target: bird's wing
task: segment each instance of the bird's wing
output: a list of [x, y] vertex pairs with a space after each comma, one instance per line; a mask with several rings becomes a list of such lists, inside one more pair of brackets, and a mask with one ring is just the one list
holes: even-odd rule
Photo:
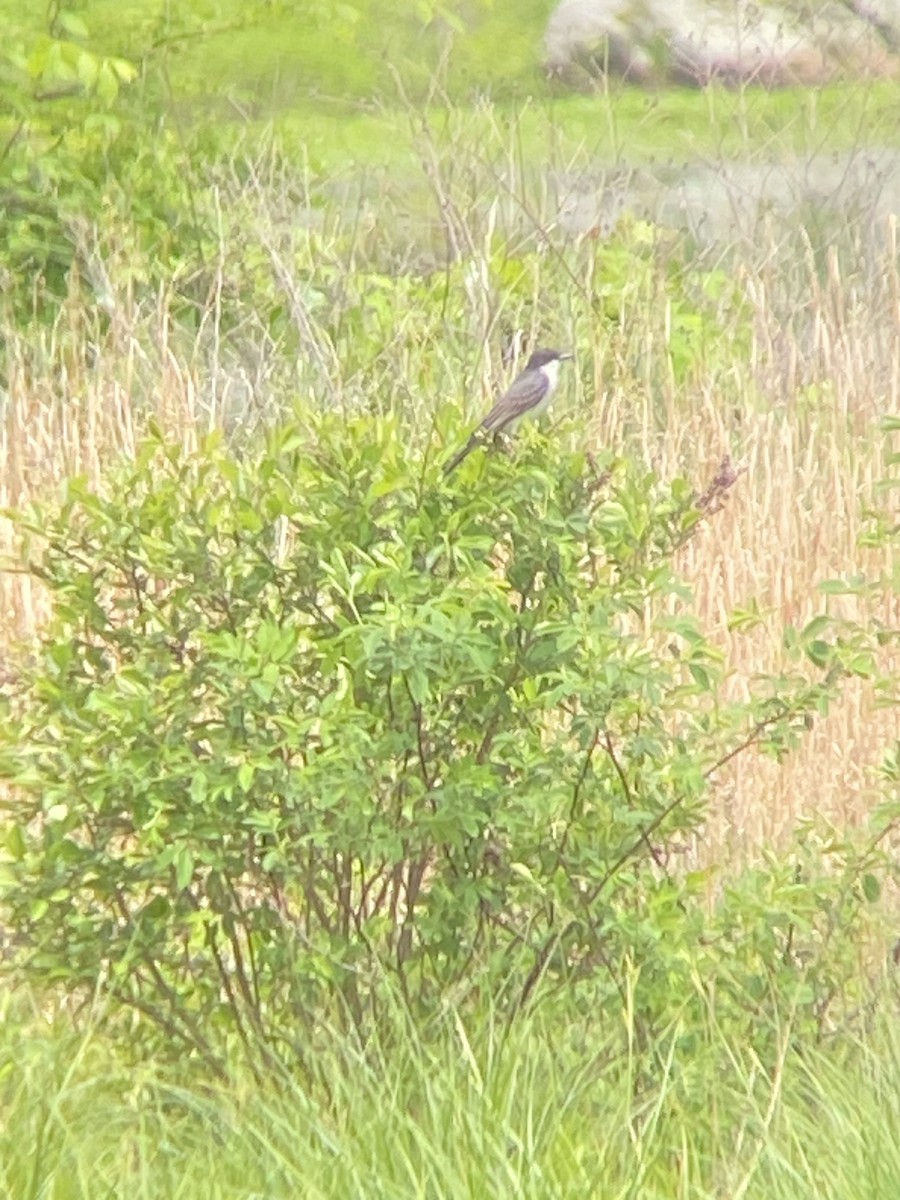
[[546, 394], [549, 383], [542, 371], [527, 371], [518, 376], [509, 388], [490, 411], [483, 421], [481, 428], [492, 433], [500, 432], [513, 422], [524, 416], [539, 404]]
[[550, 385], [544, 373], [538, 369], [521, 373], [492, 408], [468, 441], [445, 467], [444, 472], [448, 474], [455, 469], [480, 442], [483, 434], [498, 434], [537, 407], [545, 397]]

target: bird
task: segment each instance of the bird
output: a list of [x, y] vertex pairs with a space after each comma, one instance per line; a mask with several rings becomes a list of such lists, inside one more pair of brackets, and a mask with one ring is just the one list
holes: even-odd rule
[[505, 432], [513, 432], [524, 418], [540, 416], [547, 408], [557, 385], [560, 364], [574, 356], [556, 349], [537, 349], [530, 356], [524, 369], [495, 404], [465, 444], [443, 469], [446, 477], [481, 443], [485, 435], [495, 436]]

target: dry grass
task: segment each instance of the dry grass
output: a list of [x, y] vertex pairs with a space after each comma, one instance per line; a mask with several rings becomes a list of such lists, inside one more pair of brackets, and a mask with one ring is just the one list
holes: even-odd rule
[[[736, 382], [734, 399], [741, 414], [739, 430], [730, 428], [715, 387], [700, 389], [689, 413], [673, 417], [679, 431], [658, 449], [659, 468], [665, 476], [686, 460], [714, 462], [724, 447], [736, 442], [748, 468], [728, 507], [687, 549], [682, 568], [694, 584], [699, 613], [719, 634], [734, 672], [735, 692], [749, 693], [755, 674], [778, 670], [783, 663], [782, 630], [788, 624], [801, 628], [819, 612], [864, 621], [873, 615], [896, 628], [900, 612], [896, 596], [876, 606], [853, 596], [824, 596], [818, 588], [824, 580], [863, 574], [873, 579], [891, 571], [892, 547], [865, 551], [857, 542], [865, 527], [865, 506], [883, 503], [876, 486], [889, 474], [885, 439], [876, 430], [881, 416], [900, 411], [900, 286], [895, 223], [888, 224], [877, 262], [868, 261], [868, 279], [843, 278], [836, 253], [829, 253], [823, 280], [812, 262], [788, 261], [788, 268], [802, 275], [790, 281], [795, 303], [785, 304], [785, 279], [773, 267], [748, 276], [744, 282], [753, 312], [752, 374]], [[854, 680], [827, 718], [820, 719], [798, 752], [781, 765], [759, 758], [740, 756], [720, 784], [708, 831], [710, 855], [721, 858], [723, 846], [737, 854], [787, 834], [800, 818], [820, 813], [840, 827], [863, 821], [877, 799], [875, 774], [886, 749], [900, 736], [900, 715], [894, 708], [877, 708], [872, 687]], [[754, 632], [731, 635], [727, 629], [728, 612], [756, 601], [765, 619]]]
[[[896, 223], [849, 235], [845, 245], [818, 256], [800, 231], [790, 244], [772, 225], [736, 235], [729, 269], [737, 271], [744, 302], [739, 311], [720, 313], [726, 342], [679, 383], [666, 374], [665, 278], [613, 331], [593, 321], [584, 242], [555, 228], [547, 190], [532, 199], [512, 155], [489, 168], [495, 191], [449, 180], [431, 146], [422, 158], [438, 217], [467, 270], [450, 303], [460, 312], [451, 334], [427, 327], [415, 311], [397, 309], [367, 371], [344, 362], [332, 310], [326, 323], [304, 300], [308, 272], [297, 272], [298, 257], [355, 271], [373, 227], [352, 214], [328, 233], [285, 227], [283, 198], [272, 195], [272, 171], [243, 172], [238, 210], [251, 212], [274, 289], [287, 296], [294, 338], [290, 352], [273, 339], [252, 305], [225, 333], [222, 297], [239, 293], [249, 225], [244, 218], [222, 223], [220, 249], [191, 335], [176, 322], [168, 294], [135, 299], [129, 286], [116, 290], [115, 254], [94, 245], [89, 256], [94, 265], [105, 256], [105, 313], [93, 311], [89, 291], [74, 281], [69, 302], [40, 339], [7, 329], [8, 396], [0, 429], [0, 505], [18, 505], [47, 494], [72, 472], [100, 480], [104, 463], [131, 452], [150, 418], [190, 446], [211, 428], [252, 426], [303, 387], [331, 401], [367, 402], [367, 387], [380, 405], [409, 403], [409, 394], [476, 394], [500, 374], [500, 330], [517, 329], [525, 340], [549, 327], [572, 338], [581, 359], [572, 404], [588, 414], [589, 437], [595, 445], [627, 445], [667, 477], [683, 472], [704, 480], [726, 452], [748, 466], [725, 509], [682, 552], [681, 570], [694, 584], [699, 614], [720, 639], [733, 668], [735, 692], [750, 691], [755, 675], [779, 669], [784, 623], [800, 626], [824, 609], [864, 618], [860, 600], [823, 597], [817, 587], [826, 578], [890, 570], [890, 550], [862, 551], [856, 543], [877, 482], [886, 475], [886, 447], [874, 428], [881, 415], [900, 412], [900, 281]], [[823, 813], [840, 825], [863, 821], [874, 800], [873, 778], [885, 749], [900, 735], [898, 712], [876, 708], [870, 689], [860, 683], [812, 730], [802, 749], [782, 765], [743, 756], [720, 782], [702, 853], [716, 858], [747, 855], [763, 842], [777, 840], [807, 813]], [[549, 296], [542, 287], [510, 303], [492, 276], [499, 213], [491, 194], [513, 203], [513, 223], [531, 225], [573, 282], [569, 294]], [[44, 617], [42, 599], [25, 576], [0, 575], [0, 634], [5, 643], [29, 635]], [[727, 614], [756, 600], [764, 620], [750, 635], [728, 632]], [[748, 332], [750, 355], [728, 356], [727, 338]], [[462, 374], [453, 366], [464, 345], [470, 348]], [[10, 548], [10, 526], [0, 528], [0, 550]], [[897, 622], [896, 601], [880, 617]], [[388, 227], [397, 210], [379, 218]]]

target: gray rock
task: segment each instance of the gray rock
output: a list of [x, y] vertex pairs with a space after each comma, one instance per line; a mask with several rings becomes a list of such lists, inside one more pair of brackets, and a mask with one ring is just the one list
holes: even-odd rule
[[732, 85], [755, 82], [770, 86], [821, 83], [839, 78], [885, 76], [900, 73], [900, 0], [811, 0], [807, 4], [729, 0], [561, 0], [550, 18], [545, 37], [545, 64], [549, 72], [574, 84], [605, 73], [645, 84], [672, 82], [702, 86], [715, 79]]

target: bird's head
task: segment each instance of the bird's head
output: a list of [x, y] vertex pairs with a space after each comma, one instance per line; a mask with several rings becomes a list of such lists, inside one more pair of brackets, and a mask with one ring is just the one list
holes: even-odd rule
[[572, 354], [555, 349], [537, 349], [531, 354], [526, 365], [526, 370], [537, 370], [552, 363], [557, 363], [573, 358]]

